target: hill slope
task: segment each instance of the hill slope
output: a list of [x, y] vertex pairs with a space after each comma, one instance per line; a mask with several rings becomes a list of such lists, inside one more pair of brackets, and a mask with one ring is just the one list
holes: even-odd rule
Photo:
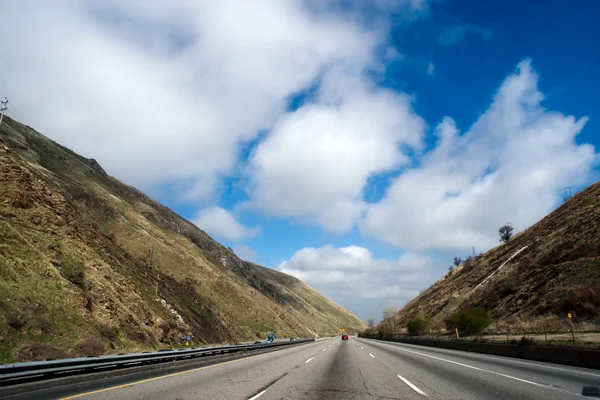
[[356, 316], [322, 296], [296, 278], [244, 261], [192, 224], [138, 191], [107, 175], [95, 160], [82, 157], [52, 141], [28, 127], [6, 117], [0, 128], [0, 289], [0, 362], [98, 354], [108, 349], [127, 351], [180, 344], [185, 334], [191, 334], [194, 342], [211, 343], [264, 338], [267, 332], [276, 331], [279, 337], [335, 334], [341, 326], [351, 331], [361, 330], [365, 325]]
[[563, 317], [569, 312], [573, 313], [575, 321], [588, 321], [600, 315], [600, 183], [596, 183], [577, 194], [536, 224], [511, 239], [508, 243], [502, 244], [484, 254], [466, 262], [428, 288], [399, 311], [392, 322], [397, 326], [403, 326], [415, 316], [430, 318], [436, 323], [441, 323], [453, 312], [469, 306], [480, 306], [489, 311], [495, 320], [505, 320], [511, 317], [518, 317], [525, 321], [532, 321], [544, 317]]

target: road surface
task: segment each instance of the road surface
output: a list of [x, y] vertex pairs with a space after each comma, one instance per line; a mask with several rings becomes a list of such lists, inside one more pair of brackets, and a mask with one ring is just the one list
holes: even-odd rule
[[92, 391], [81, 384], [49, 389], [10, 398], [61, 398], [89, 400], [112, 399], [177, 400], [199, 399], [224, 400], [245, 399], [260, 400], [283, 399], [463, 399], [582, 399], [584, 395], [600, 397], [600, 371], [500, 357], [350, 337], [348, 342], [335, 338], [256, 355], [154, 377], [126, 382], [108, 379]]

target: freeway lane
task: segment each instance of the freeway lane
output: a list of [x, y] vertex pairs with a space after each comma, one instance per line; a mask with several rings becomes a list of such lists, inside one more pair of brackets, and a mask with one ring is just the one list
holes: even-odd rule
[[427, 394], [429, 398], [440, 399], [496, 399], [500, 398], [521, 399], [559, 399], [580, 398], [585, 393], [600, 397], [600, 371], [554, 364], [545, 363], [428, 347], [363, 339], [356, 339], [358, 344], [378, 356], [380, 361], [412, 382]]
[[[100, 390], [90, 391], [82, 387], [70, 387], [65, 398], [90, 400], [107, 399], [189, 400], [196, 399], [250, 399], [254, 400], [293, 399], [465, 399], [581, 399], [586, 387], [590, 394], [600, 387], [600, 371], [447, 350], [353, 338], [345, 342], [338, 338], [330, 339], [184, 371], [164, 376], [116, 384], [109, 379]], [[37, 392], [35, 398], [58, 398], [57, 392]]]

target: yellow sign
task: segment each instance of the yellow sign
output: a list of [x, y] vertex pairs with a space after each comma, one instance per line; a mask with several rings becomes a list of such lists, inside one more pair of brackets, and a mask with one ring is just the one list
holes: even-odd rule
[[344, 332], [344, 328], [340, 328], [340, 332]]
[[572, 318], [572, 314], [570, 313], [569, 312], [567, 316], [569, 317], [567, 318]]

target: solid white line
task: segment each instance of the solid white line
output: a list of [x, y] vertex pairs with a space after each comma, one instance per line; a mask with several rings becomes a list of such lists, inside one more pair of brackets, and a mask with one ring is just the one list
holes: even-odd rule
[[416, 386], [409, 381], [403, 377], [399, 375], [396, 376], [416, 392], [424, 396], [428, 396], [425, 393]]
[[263, 390], [263, 391], [252, 397], [247, 400], [254, 400], [263, 395], [266, 391], [267, 390]]
[[375, 356], [370, 353], [368, 354], [373, 358], [375, 358]]
[[313, 357], [309, 358], [309, 359], [304, 362], [307, 363], [308, 363], [314, 359], [314, 357]]
[[551, 386], [530, 381], [505, 374], [481, 368], [458, 362], [434, 356], [429, 355], [422, 353], [405, 349], [397, 346], [392, 346], [399, 350], [415, 354], [442, 361], [472, 369], [497, 375], [512, 379], [533, 385], [547, 388], [556, 389]]
[[[503, 357], [501, 361], [514, 364], [542, 368], [562, 371], [577, 374], [592, 376], [600, 379], [600, 373], [595, 373], [565, 368], [563, 368], [547, 365], [543, 362], [528, 361], [513, 359], [507, 357]], [[492, 361], [498, 358], [497, 356], [487, 355], [489, 354], [470, 353], [471, 356], [476, 356], [482, 360], [480, 361]], [[407, 347], [412, 347], [407, 345], [402, 346], [400, 345], [394, 345], [387, 343], [380, 343], [394, 348]], [[443, 350], [452, 351], [455, 353], [461, 353], [457, 350], [444, 349], [436, 348], [432, 348], [428, 350], [434, 351], [435, 349], [439, 350]], [[460, 354], [451, 354], [453, 355], [460, 356]]]

